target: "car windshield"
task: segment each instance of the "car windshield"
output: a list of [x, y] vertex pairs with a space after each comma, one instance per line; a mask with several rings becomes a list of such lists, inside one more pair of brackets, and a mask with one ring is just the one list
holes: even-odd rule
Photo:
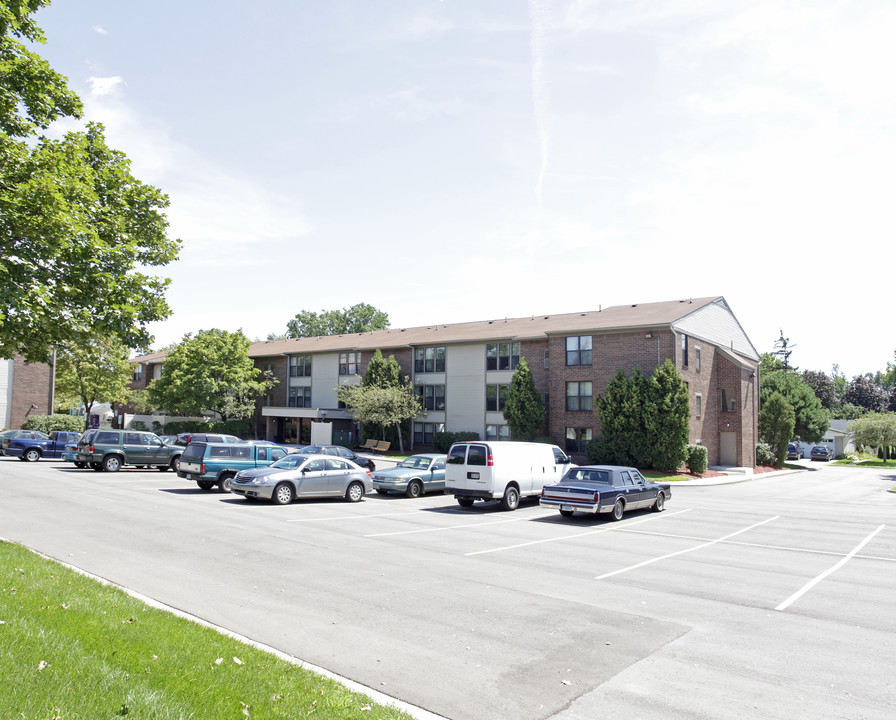
[[301, 457], [297, 457], [294, 455], [288, 455], [281, 458], [270, 465], [271, 468], [291, 469], [296, 467], [301, 463], [305, 461], [305, 458]]
[[320, 446], [306, 446], [298, 449], [295, 453], [304, 454], [322, 454], [324, 449]]
[[422, 456], [411, 456], [399, 463], [397, 467], [402, 468], [424, 469], [429, 467], [432, 459]]

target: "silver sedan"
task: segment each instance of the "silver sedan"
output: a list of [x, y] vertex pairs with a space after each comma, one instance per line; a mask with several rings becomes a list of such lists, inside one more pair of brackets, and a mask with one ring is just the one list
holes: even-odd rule
[[370, 473], [352, 462], [343, 458], [325, 455], [305, 455], [293, 454], [282, 458], [267, 467], [242, 470], [232, 479], [231, 492], [245, 497], [249, 500], [266, 499], [280, 505], [287, 505], [297, 498], [332, 497], [342, 497], [351, 502], [357, 502], [372, 489]]

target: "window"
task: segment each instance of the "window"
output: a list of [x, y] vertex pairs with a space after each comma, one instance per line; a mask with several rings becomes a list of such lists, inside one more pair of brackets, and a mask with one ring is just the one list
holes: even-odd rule
[[698, 393], [695, 396], [695, 414], [698, 418], [702, 416], [702, 394]]
[[415, 444], [433, 445], [434, 439], [435, 432], [444, 432], [444, 424], [440, 423], [430, 423], [414, 422], [414, 440]]
[[417, 394], [421, 399], [423, 406], [425, 410], [445, 410], [445, 385], [416, 385]]
[[470, 445], [467, 454], [467, 465], [472, 466], [482, 466], [484, 467], [488, 465], [488, 455], [486, 446], [480, 445]]
[[682, 333], [681, 339], [682, 366], [687, 367], [688, 365], [688, 336]]
[[736, 395], [733, 390], [721, 389], [721, 412], [733, 413], [736, 412]]
[[301, 407], [308, 408], [312, 407], [311, 402], [311, 386], [306, 386], [304, 387], [289, 387], [288, 403], [288, 407]]
[[592, 428], [566, 428], [566, 437], [565, 448], [568, 453], [584, 454], [586, 451], [586, 445], [592, 438]]
[[123, 441], [125, 445], [143, 445], [143, 440], [141, 434], [136, 432], [125, 432]]
[[516, 342], [506, 342], [502, 343], [490, 343], [486, 345], [486, 370], [512, 370], [516, 368], [520, 359], [520, 343]]
[[289, 377], [311, 377], [311, 355], [296, 355], [289, 358]]
[[351, 375], [355, 375], [359, 374], [359, 366], [361, 358], [361, 352], [348, 352], [339, 354], [339, 376]]
[[700, 372], [702, 364], [701, 359], [701, 348], [696, 346], [695, 351], [695, 368], [696, 372]]
[[415, 349], [415, 373], [445, 372], [446, 349], [443, 345], [442, 347], [419, 348]]
[[142, 380], [143, 372], [143, 364], [138, 364], [134, 366], [133, 380], [138, 382]]
[[486, 440], [506, 441], [510, 440], [510, 435], [509, 426], [505, 425], [496, 425], [486, 425]]
[[592, 411], [592, 382], [588, 381], [566, 382], [566, 410], [573, 412], [588, 412]]
[[566, 366], [592, 365], [592, 336], [575, 336], [566, 338]]
[[486, 411], [503, 411], [509, 392], [509, 385], [496, 385], [486, 385]]

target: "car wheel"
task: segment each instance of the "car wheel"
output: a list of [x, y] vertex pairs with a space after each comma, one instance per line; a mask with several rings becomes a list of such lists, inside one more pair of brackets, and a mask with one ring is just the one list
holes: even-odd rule
[[98, 462], [90, 462], [89, 465], [94, 471], [102, 471], [103, 469], [102, 463]]
[[39, 450], [35, 449], [29, 449], [24, 453], [23, 458], [26, 461], [31, 462], [35, 462], [41, 459], [41, 454]]
[[624, 502], [622, 499], [618, 499], [613, 507], [611, 514], [612, 520], [617, 521], [622, 520], [624, 513]]
[[181, 456], [179, 455], [171, 459], [170, 464], [171, 469], [176, 472], [179, 471], [180, 461]]
[[277, 484], [272, 494], [272, 500], [275, 504], [282, 505], [288, 505], [294, 500], [294, 492], [292, 486], [288, 483], [284, 483]]
[[170, 469], [168, 465], [159, 465], [157, 466], [156, 466], [158, 471], [162, 472], [166, 472]]
[[83, 468], [87, 467], [87, 463], [80, 461], [74, 461], [74, 463], [75, 467], [84, 469]]
[[519, 506], [520, 498], [519, 491], [513, 486], [508, 486], [505, 490], [501, 503], [503, 509], [509, 511], [513, 511]]
[[558, 512], [560, 512], [561, 516], [566, 517], [568, 518], [573, 516], [574, 512], [575, 511], [569, 510], [562, 510], [562, 509]]
[[198, 481], [197, 483], [199, 488], [204, 491], [208, 491], [212, 489], [216, 484], [212, 481]]
[[229, 493], [231, 490], [231, 486], [234, 475], [229, 473], [221, 476], [218, 482], [218, 486], [221, 492]]
[[665, 497], [663, 492], [659, 492], [653, 505], [651, 509], [655, 512], [661, 512], [665, 509], [664, 506]]
[[105, 457], [102, 463], [103, 470], [110, 472], [116, 472], [120, 469], [122, 464], [119, 456], [114, 455], [110, 455]]
[[364, 494], [364, 487], [362, 483], [354, 481], [349, 484], [344, 498], [350, 502], [359, 502], [362, 498]]
[[410, 498], [416, 498], [420, 497], [423, 493], [423, 488], [422, 483], [418, 480], [414, 480], [408, 484], [405, 495]]
[[456, 496], [456, 499], [459, 505], [463, 507], [471, 507], [474, 503], [474, 499], [470, 497], [464, 496]]

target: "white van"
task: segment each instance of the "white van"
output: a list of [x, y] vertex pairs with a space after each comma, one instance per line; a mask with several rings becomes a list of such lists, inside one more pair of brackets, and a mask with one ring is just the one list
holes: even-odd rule
[[449, 450], [446, 465], [446, 492], [453, 493], [458, 503], [465, 508], [471, 506], [476, 499], [501, 499], [502, 507], [507, 510], [513, 510], [518, 507], [521, 496], [539, 496], [544, 485], [558, 482], [570, 465], [569, 457], [557, 446], [541, 443], [501, 441], [468, 441], [453, 444]]

